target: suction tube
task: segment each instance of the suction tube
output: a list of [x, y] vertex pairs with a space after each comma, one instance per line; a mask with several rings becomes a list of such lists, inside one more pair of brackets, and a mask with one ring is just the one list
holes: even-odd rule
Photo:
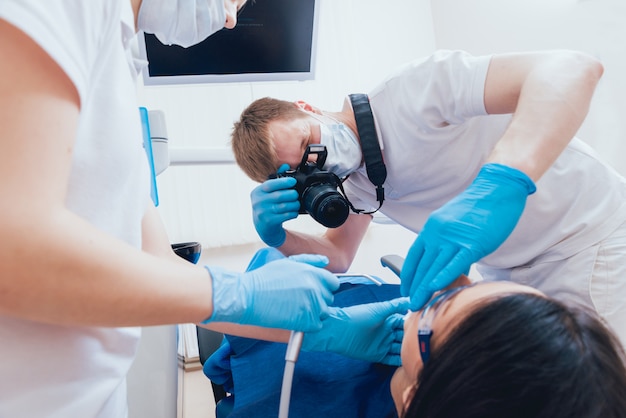
[[281, 391], [279, 410], [278, 418], [288, 418], [292, 384], [293, 384], [293, 377], [295, 369], [295, 364], [297, 361], [302, 344], [304, 335], [303, 332], [292, 331], [290, 337], [287, 348], [285, 358], [285, 366]]

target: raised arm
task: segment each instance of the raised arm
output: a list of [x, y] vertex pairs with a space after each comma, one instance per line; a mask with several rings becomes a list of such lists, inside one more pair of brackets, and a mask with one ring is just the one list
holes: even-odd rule
[[335, 272], [345, 272], [352, 262], [362, 239], [372, 218], [371, 216], [351, 214], [343, 225], [332, 229], [327, 229], [323, 235], [315, 235], [292, 231], [284, 228], [282, 224], [297, 217], [300, 206], [298, 199], [298, 193], [295, 189], [295, 180], [292, 176], [267, 180], [256, 187], [251, 193], [251, 201], [253, 209], [253, 221], [260, 238], [269, 246], [277, 248], [285, 255], [291, 255], [303, 253], [325, 254], [329, 260], [328, 270]]
[[508, 237], [515, 227], [524, 210], [527, 196], [535, 192], [535, 184], [555, 161], [574, 136], [586, 116], [594, 90], [603, 72], [603, 66], [589, 55], [570, 51], [553, 51], [549, 52], [507, 54], [492, 57], [485, 81], [484, 102], [486, 111], [491, 114], [512, 113], [512, 120], [474, 180], [466, 190], [432, 213], [408, 253], [401, 275], [403, 295], [411, 295], [411, 308], [416, 309], [424, 305], [435, 291], [442, 289], [462, 273], [467, 273], [471, 265], [497, 249]]
[[599, 61], [588, 55], [573, 51], [557, 51], [553, 52], [520, 53], [497, 55], [492, 58], [489, 68], [485, 85], [485, 108], [489, 114], [513, 113], [512, 121], [490, 156], [488, 162], [498, 163], [519, 169], [535, 181], [551, 166], [576, 133], [586, 117], [595, 88], [603, 73], [603, 66]]
[[352, 263], [362, 240], [372, 219], [371, 215], [363, 215], [351, 214], [343, 225], [337, 228], [327, 229], [325, 233], [318, 236], [287, 230], [285, 243], [278, 249], [285, 254], [310, 253], [325, 254], [329, 259], [329, 263], [327, 269], [336, 273], [341, 273], [347, 271]]

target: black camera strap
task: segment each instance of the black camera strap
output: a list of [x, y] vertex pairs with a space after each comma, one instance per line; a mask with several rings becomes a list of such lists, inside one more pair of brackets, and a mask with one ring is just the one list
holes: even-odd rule
[[376, 186], [376, 198], [379, 203], [378, 209], [370, 212], [352, 208], [354, 212], [371, 214], [379, 210], [383, 203], [384, 199], [384, 190], [383, 185], [386, 179], [387, 173], [386, 167], [383, 161], [382, 154], [368, 96], [365, 94], [349, 94], [360, 139], [360, 144], [365, 163], [367, 175], [371, 183]]

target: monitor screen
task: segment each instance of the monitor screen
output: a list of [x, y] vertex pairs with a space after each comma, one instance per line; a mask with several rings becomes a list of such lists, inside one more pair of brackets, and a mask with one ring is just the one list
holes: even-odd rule
[[186, 48], [174, 45], [163, 45], [153, 34], [144, 34], [140, 38], [139, 47], [142, 57], [148, 60], [149, 66], [143, 70], [144, 85], [266, 81], [309, 80], [314, 78], [315, 52], [317, 25], [317, 8], [315, 0], [250, 0], [239, 13], [237, 26], [233, 30], [222, 29], [199, 44]]

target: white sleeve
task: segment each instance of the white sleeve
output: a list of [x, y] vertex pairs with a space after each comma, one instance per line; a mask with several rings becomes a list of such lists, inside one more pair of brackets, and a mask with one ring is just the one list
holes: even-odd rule
[[370, 99], [380, 94], [385, 95], [385, 102], [401, 115], [413, 118], [418, 117], [420, 126], [425, 130], [441, 128], [447, 125], [457, 125], [473, 117], [487, 114], [484, 105], [484, 87], [491, 56], [474, 56], [462, 51], [439, 50], [427, 58], [413, 61], [402, 67], [370, 94]]
[[93, 65], [101, 48], [100, 42], [108, 36], [107, 31], [114, 30], [115, 26], [111, 24], [112, 19], [120, 21], [120, 2], [107, 0], [67, 0], [63, 1], [45, 0], [3, 0], [0, 10], [0, 18], [4, 19], [21, 30], [35, 41], [63, 70], [74, 84], [82, 101], [86, 96]]

